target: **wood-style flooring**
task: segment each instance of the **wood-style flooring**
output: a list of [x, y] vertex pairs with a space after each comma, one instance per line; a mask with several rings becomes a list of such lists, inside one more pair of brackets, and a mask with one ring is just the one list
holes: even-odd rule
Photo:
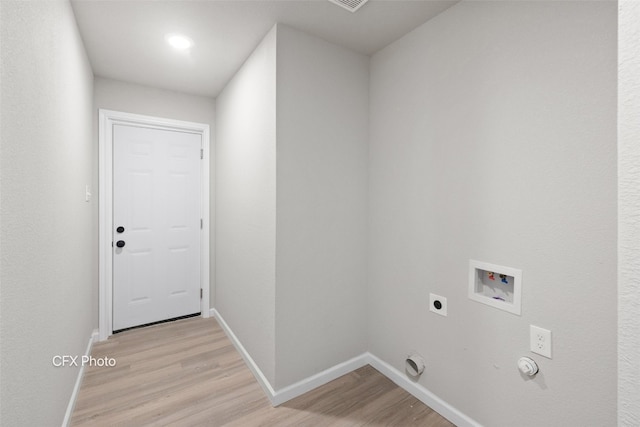
[[71, 422], [71, 426], [144, 426], [148, 425], [205, 426], [415, 426], [446, 427], [454, 426], [437, 413], [397, 386], [370, 366], [363, 367], [276, 408], [272, 407], [256, 380], [220, 327], [214, 319], [192, 318], [123, 332], [93, 346], [92, 355], [95, 359], [107, 357], [116, 359], [116, 367], [87, 367]]

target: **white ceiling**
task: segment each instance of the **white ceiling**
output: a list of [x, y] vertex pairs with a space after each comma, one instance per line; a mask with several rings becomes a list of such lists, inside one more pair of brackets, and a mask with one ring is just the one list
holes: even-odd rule
[[[189, 93], [215, 97], [275, 23], [282, 23], [359, 52], [369, 55], [384, 47], [454, 4], [460, 0], [371, 0], [356, 12], [352, 13], [326, 0], [172, 0], [141, 1], [137, 0], [72, 0], [72, 6], [95, 74], [99, 76]], [[165, 33], [180, 32], [192, 38], [196, 44], [186, 53], [180, 53], [169, 48], [164, 39]]]

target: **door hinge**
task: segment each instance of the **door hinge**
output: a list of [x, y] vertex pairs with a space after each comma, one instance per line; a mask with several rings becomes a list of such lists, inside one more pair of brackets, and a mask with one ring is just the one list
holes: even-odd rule
[[200, 156], [202, 160], [204, 157], [204, 151], [202, 148], [200, 151]]
[[204, 298], [203, 297], [203, 290], [201, 287], [200, 292], [200, 299]]
[[200, 222], [200, 228], [203, 229], [203, 220], [201, 217]]

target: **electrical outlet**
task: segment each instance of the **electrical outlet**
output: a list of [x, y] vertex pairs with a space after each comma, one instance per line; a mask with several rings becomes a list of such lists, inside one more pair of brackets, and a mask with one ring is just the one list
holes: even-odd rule
[[443, 316], [447, 316], [447, 299], [444, 297], [430, 293], [429, 297], [429, 307], [430, 311]]
[[551, 348], [552, 344], [551, 331], [532, 325], [530, 325], [530, 350], [535, 353], [551, 359]]

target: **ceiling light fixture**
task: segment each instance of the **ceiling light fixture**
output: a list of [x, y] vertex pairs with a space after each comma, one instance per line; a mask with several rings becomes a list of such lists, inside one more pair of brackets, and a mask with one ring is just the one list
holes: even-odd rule
[[165, 39], [169, 45], [176, 49], [180, 50], [184, 50], [188, 49], [194, 45], [193, 40], [181, 34], [175, 33], [172, 33], [165, 35]]

